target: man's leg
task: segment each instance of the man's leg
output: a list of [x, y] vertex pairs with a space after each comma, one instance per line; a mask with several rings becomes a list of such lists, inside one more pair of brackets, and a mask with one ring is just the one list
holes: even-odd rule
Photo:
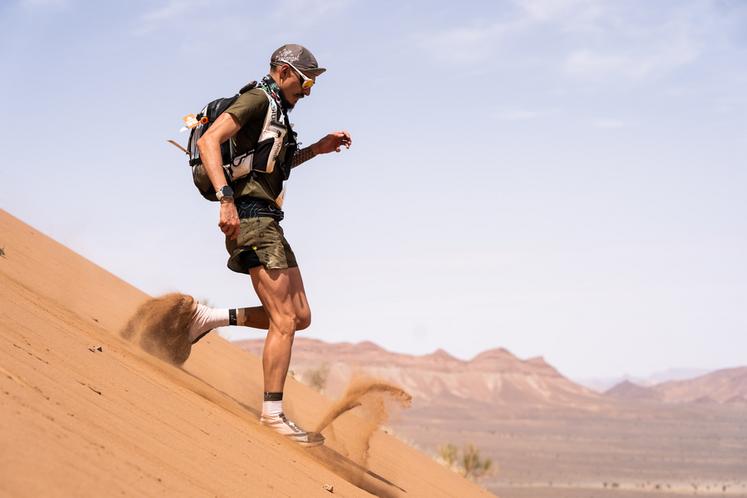
[[291, 352], [295, 331], [305, 329], [310, 324], [310, 312], [300, 272], [297, 268], [278, 270], [267, 270], [263, 266], [251, 269], [251, 274], [254, 287], [269, 318], [270, 324], [263, 351], [264, 395], [261, 423], [266, 426], [302, 445], [315, 446], [323, 443], [324, 439], [321, 435], [304, 431], [286, 417], [282, 409], [283, 389], [290, 362]]
[[265, 330], [268, 330], [269, 326], [269, 318], [263, 306], [253, 307], [239, 308], [237, 311], [237, 325]]
[[251, 327], [266, 330], [269, 328], [269, 319], [266, 312], [262, 306], [233, 309], [226, 309], [212, 308], [197, 302], [194, 308], [193, 314], [190, 325], [189, 336], [190, 343], [194, 344], [211, 331], [216, 328], [232, 325]]
[[263, 353], [264, 392], [282, 392], [290, 361], [295, 330], [304, 330], [310, 323], [310, 312], [299, 268], [269, 270], [260, 266], [250, 270], [254, 287], [270, 322]]

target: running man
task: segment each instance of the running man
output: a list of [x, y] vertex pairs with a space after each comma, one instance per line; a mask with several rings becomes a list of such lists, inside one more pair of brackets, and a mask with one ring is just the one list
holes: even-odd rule
[[254, 289], [262, 305], [258, 307], [226, 310], [197, 304], [189, 330], [191, 343], [196, 343], [213, 328], [230, 325], [246, 326], [267, 330], [263, 353], [264, 396], [261, 423], [303, 445], [317, 445], [324, 441], [320, 435], [304, 431], [285, 416], [282, 405], [284, 384], [288, 371], [295, 332], [309, 327], [311, 315], [300, 271], [293, 252], [279, 223], [283, 218], [282, 204], [283, 186], [293, 168], [320, 154], [329, 153], [351, 145], [351, 135], [346, 131], [333, 132], [306, 148], [297, 151], [294, 133], [289, 129], [272, 172], [255, 172], [228, 185], [223, 172], [220, 145], [230, 139], [237, 151], [253, 150], [258, 141], [271, 98], [281, 111], [284, 122], [289, 127], [288, 114], [301, 99], [309, 96], [317, 79], [326, 69], [319, 66], [313, 54], [303, 46], [288, 43], [272, 53], [269, 72], [256, 88], [242, 94], [215, 122], [197, 142], [202, 161], [220, 202], [220, 228], [226, 237], [226, 246], [229, 255], [228, 266], [233, 271], [250, 275]]

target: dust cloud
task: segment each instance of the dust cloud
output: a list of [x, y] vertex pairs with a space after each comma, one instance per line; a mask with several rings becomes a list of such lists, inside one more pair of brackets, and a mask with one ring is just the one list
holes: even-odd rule
[[[328, 428], [329, 439], [336, 440], [345, 455], [359, 465], [365, 466], [368, 460], [371, 437], [380, 426], [388, 420], [391, 408], [409, 406], [412, 398], [408, 393], [398, 387], [383, 381], [360, 375], [356, 375], [351, 380], [344, 394], [328, 411], [318, 424], [315, 430], [320, 432]], [[356, 408], [356, 413], [360, 418], [355, 437], [342, 440], [336, 438], [333, 424], [340, 416]]]
[[179, 366], [185, 362], [191, 353], [191, 343], [189, 339], [189, 326], [195, 303], [194, 297], [176, 292], [155, 298], [149, 299], [138, 308], [120, 333], [123, 338], [139, 345], [145, 351], [157, 357], [174, 365]]

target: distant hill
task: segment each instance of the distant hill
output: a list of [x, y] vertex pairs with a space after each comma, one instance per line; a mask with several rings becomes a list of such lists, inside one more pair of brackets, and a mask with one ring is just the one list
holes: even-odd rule
[[665, 402], [700, 402], [711, 401], [719, 403], [747, 403], [747, 367], [738, 367], [718, 370], [694, 379], [678, 381], [671, 381], [659, 384], [653, 387]]
[[619, 399], [634, 400], [657, 400], [672, 403], [687, 403], [691, 402], [706, 403], [734, 404], [739, 403], [747, 404], [747, 367], [740, 367], [719, 370], [691, 379], [665, 382], [652, 386], [641, 386], [627, 380], [618, 384], [604, 393], [605, 395]]
[[646, 387], [673, 380], [685, 380], [694, 378], [709, 373], [710, 370], [699, 368], [669, 368], [664, 370], [658, 371], [646, 376], [637, 376], [625, 375], [613, 377], [600, 377], [594, 378], [572, 379], [576, 382], [597, 392], [601, 393], [607, 391], [611, 388], [627, 380], [637, 385]]
[[[335, 394], [355, 370], [392, 381], [404, 387], [414, 398], [433, 409], [440, 405], [452, 406], [451, 399], [498, 406], [505, 410], [560, 407], [576, 409], [596, 409], [607, 402], [603, 396], [571, 381], [540, 357], [522, 360], [503, 348], [486, 350], [468, 361], [457, 359], [441, 349], [430, 354], [419, 356], [390, 352], [371, 342], [351, 343], [326, 343], [320, 340], [296, 337], [291, 368], [298, 377], [308, 377], [310, 373], [321, 368], [328, 368], [329, 374], [325, 392]], [[258, 355], [263, 345], [263, 340], [236, 341], [237, 346]], [[472, 405], [461, 403], [466, 410]]]
[[[691, 379], [663, 382], [649, 387], [629, 380], [624, 380], [600, 394], [565, 377], [541, 357], [521, 360], [504, 348], [487, 350], [467, 361], [458, 359], [441, 349], [425, 355], [409, 355], [388, 351], [369, 341], [357, 343], [327, 343], [321, 340], [296, 337], [291, 368], [300, 380], [307, 380], [311, 373], [320, 369], [328, 369], [325, 390], [330, 395], [337, 395], [353, 372], [359, 371], [395, 382], [409, 391], [416, 400], [428, 404], [430, 411], [438, 410], [438, 406], [453, 409], [452, 399], [498, 406], [503, 410], [542, 409], [565, 408], [569, 409], [594, 410], [611, 407], [609, 401], [624, 400], [684, 402], [747, 403], [747, 367], [719, 370]], [[238, 341], [236, 345], [255, 354], [261, 354], [263, 339]], [[684, 375], [695, 370], [670, 370], [672, 375]], [[473, 405], [461, 403], [463, 410], [471, 409]]]
[[603, 393], [607, 396], [611, 396], [617, 398], [629, 400], [660, 400], [661, 398], [660, 394], [652, 388], [641, 386], [630, 381], [626, 380], [616, 385]]

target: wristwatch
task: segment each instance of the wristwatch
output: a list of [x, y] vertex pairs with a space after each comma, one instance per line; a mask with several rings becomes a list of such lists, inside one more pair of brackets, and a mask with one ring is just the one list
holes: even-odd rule
[[234, 197], [234, 191], [230, 186], [226, 185], [216, 192], [216, 196], [219, 202], [225, 199], [228, 201], [233, 201]]

